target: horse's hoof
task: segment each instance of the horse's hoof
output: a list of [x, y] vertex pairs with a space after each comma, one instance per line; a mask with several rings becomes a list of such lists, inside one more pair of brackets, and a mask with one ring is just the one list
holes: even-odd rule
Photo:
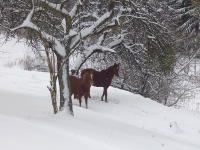
[[65, 108], [61, 107], [60, 106], [59, 111], [63, 111], [63, 109]]

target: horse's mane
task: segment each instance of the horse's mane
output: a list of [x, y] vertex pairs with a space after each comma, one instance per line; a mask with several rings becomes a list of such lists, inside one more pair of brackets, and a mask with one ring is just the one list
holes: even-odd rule
[[100, 72], [104, 73], [107, 72], [111, 72], [114, 66], [114, 65], [111, 66], [105, 69], [100, 71]]

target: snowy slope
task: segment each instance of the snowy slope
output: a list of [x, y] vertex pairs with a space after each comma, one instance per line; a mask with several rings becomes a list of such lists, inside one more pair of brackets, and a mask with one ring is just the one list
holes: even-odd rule
[[[108, 99], [109, 103], [101, 102], [100, 97], [103, 89], [92, 87], [91, 92], [92, 99], [89, 100], [89, 109], [85, 109], [84, 102], [82, 107], [78, 107], [78, 100], [73, 100], [75, 117], [69, 115], [64, 111], [56, 115], [53, 114], [48, 90], [46, 88], [49, 83], [49, 74], [31, 71], [31, 72], [21, 70], [17, 67], [11, 69], [4, 66], [6, 64], [24, 56], [24, 52], [28, 49], [22, 45], [15, 45], [15, 41], [11, 41], [8, 45], [0, 48], [0, 150], [78, 150], [82, 149], [93, 150], [178, 150], [200, 150], [200, 114], [196, 112], [192, 112], [165, 107], [155, 102], [137, 95], [110, 87], [108, 91]], [[1, 53], [1, 51], [6, 51], [6, 53]]]
[[49, 77], [47, 73], [30, 72], [17, 69], [8, 69], [0, 66], [0, 142], [1, 150], [11, 150], [15, 149], [24, 150], [51, 150], [56, 149], [63, 150], [68, 148], [77, 150], [80, 149], [106, 149], [115, 150], [119, 149], [158, 150], [162, 149], [167, 150], [200, 150], [200, 114], [192, 112], [170, 108], [165, 107], [157, 103], [134, 94], [113, 88], [109, 88], [109, 103], [100, 102], [100, 97], [102, 89], [93, 87], [91, 92], [92, 98], [89, 102], [89, 109], [85, 109], [84, 105], [80, 108], [77, 100], [74, 100], [74, 107], [75, 117], [68, 116], [66, 110], [57, 115], [53, 115], [49, 95], [47, 88]]

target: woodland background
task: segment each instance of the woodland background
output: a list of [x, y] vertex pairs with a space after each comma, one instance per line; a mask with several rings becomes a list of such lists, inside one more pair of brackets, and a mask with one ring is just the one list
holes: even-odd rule
[[[168, 106], [179, 106], [194, 95], [199, 87], [200, 73], [199, 61], [200, 55], [200, 38], [199, 34], [200, 12], [200, 2], [197, 0], [76, 0], [0, 0], [0, 32], [6, 42], [14, 38], [24, 42], [34, 50], [34, 56], [28, 54], [24, 59], [15, 62], [23, 65], [26, 70], [50, 71], [50, 84], [49, 88], [55, 113], [58, 111], [56, 97], [58, 93], [57, 86], [59, 86], [60, 106], [61, 110], [64, 106], [64, 102], [68, 101], [67, 105], [71, 113], [73, 113], [72, 104], [67, 91], [68, 84], [67, 79], [69, 74], [76, 73], [85, 68], [91, 67], [100, 70], [104, 69], [116, 62], [120, 64], [120, 77], [114, 79], [112, 86], [138, 94], [151, 99]], [[55, 84], [58, 78], [59, 85]], [[14, 65], [11, 62], [10, 66]]]

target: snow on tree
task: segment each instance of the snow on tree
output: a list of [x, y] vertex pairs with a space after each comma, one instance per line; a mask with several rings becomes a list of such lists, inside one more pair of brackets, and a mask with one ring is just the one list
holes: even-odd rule
[[173, 43], [173, 38], [171, 34], [169, 29], [167, 28], [166, 19], [168, 15], [166, 10], [168, 9], [166, 4], [162, 2], [152, 1], [142, 1], [133, 2], [135, 1], [122, 0], [121, 3], [122, 7], [120, 11], [121, 15], [118, 17], [120, 28], [120, 30], [116, 31], [121, 38], [122, 36], [123, 42], [117, 47], [115, 47], [116, 55], [99, 56], [104, 60], [104, 64], [109, 63], [113, 63], [113, 60], [121, 62], [121, 72], [120, 79], [113, 83], [113, 85], [123, 89], [138, 93], [146, 97], [149, 97], [162, 103], [163, 96], [168, 95], [160, 91], [167, 91], [166, 87], [170, 88], [162, 83], [168, 83], [163, 80], [168, 80], [168, 77], [173, 69], [175, 62]]
[[[46, 49], [51, 49], [55, 55], [57, 60], [57, 76], [59, 81], [60, 95], [60, 109], [62, 111], [65, 101], [71, 114], [73, 114], [73, 110], [71, 98], [69, 94], [68, 81], [69, 71], [69, 57], [76, 51], [81, 49], [83, 54], [88, 55], [98, 51], [103, 52], [114, 52], [114, 50], [110, 47], [103, 46], [101, 42], [97, 44], [93, 43], [84, 43], [90, 39], [94, 39], [103, 41], [102, 37], [104, 37], [105, 32], [110, 31], [114, 27], [118, 25], [116, 18], [118, 12], [115, 8], [114, 1], [107, 1], [106, 3], [102, 1], [94, 1], [82, 0], [72, 1], [74, 0], [65, 1], [61, 0], [59, 1], [37, 0], [39, 1], [31, 0], [33, 1], [28, 0], [26, 1], [1, 1], [1, 14], [0, 18], [1, 22], [1, 32], [8, 37], [13, 37], [17, 36], [20, 38], [24, 38], [29, 40], [29, 42], [42, 44]], [[96, 7], [102, 7], [101, 11], [97, 11]], [[54, 112], [57, 112], [56, 107], [54, 107]], [[50, 86], [49, 89], [56, 88]], [[113, 37], [112, 43], [115, 40]], [[115, 39], [119, 40], [119, 38]], [[78, 63], [82, 61], [80, 60]]]

